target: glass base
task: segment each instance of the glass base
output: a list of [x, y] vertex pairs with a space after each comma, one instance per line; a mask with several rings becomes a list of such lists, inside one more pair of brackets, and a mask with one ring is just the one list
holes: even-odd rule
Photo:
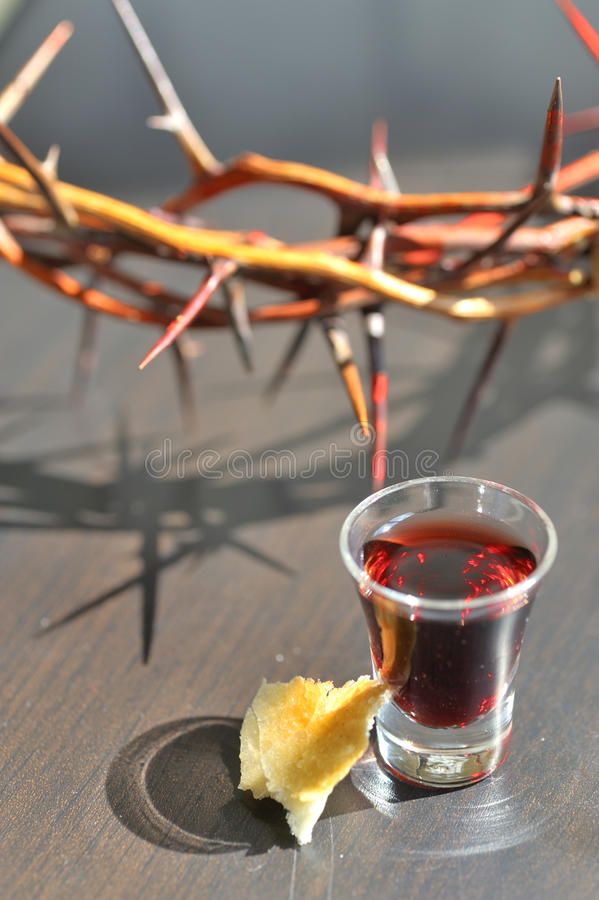
[[450, 788], [468, 785], [487, 777], [502, 763], [507, 754], [512, 727], [513, 694], [511, 694], [492, 712], [463, 727], [432, 728], [421, 725], [406, 715], [392, 702], [386, 704], [377, 716], [376, 730], [379, 761], [389, 774], [415, 785], [431, 788]]

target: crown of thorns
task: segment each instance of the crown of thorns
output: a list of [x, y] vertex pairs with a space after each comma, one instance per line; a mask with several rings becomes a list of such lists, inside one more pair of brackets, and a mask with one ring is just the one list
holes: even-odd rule
[[[548, 107], [536, 174], [531, 184], [511, 191], [402, 194], [388, 160], [386, 124], [377, 121], [372, 132], [368, 185], [318, 168], [246, 153], [224, 163], [215, 158], [191, 122], [129, 0], [111, 0], [164, 111], [148, 120], [149, 126], [173, 133], [191, 168], [191, 183], [182, 193], [149, 210], [60, 181], [57, 176], [58, 148], [51, 147], [45, 160], [39, 161], [7, 125], [73, 32], [70, 22], [59, 23], [0, 96], [0, 140], [9, 158], [0, 160], [0, 253], [7, 262], [85, 308], [76, 372], [80, 386], [89, 376], [98, 313], [164, 327], [164, 332], [139, 365], [143, 368], [168, 346], [174, 355], [184, 408], [191, 405], [191, 384], [183, 338], [187, 328], [230, 327], [246, 369], [252, 369], [252, 327], [264, 322], [295, 321], [299, 325], [275, 372], [268, 389], [277, 390], [290, 370], [313, 321], [322, 329], [359, 424], [369, 428], [368, 405], [343, 318], [352, 308], [361, 311], [369, 350], [374, 488], [384, 480], [387, 424], [387, 383], [383, 354], [385, 304], [397, 303], [460, 320], [497, 320], [487, 353], [464, 405], [451, 440], [452, 452], [459, 450], [483, 386], [516, 319], [590, 294], [599, 279], [599, 199], [572, 193], [599, 176], [599, 151], [591, 152], [561, 168], [563, 133], [599, 126], [599, 107], [564, 118], [560, 78], [556, 80]], [[292, 186], [324, 196], [339, 209], [337, 234], [325, 240], [291, 245], [259, 231], [245, 232], [206, 228], [189, 212], [207, 199], [255, 182]], [[191, 298], [127, 271], [124, 259], [153, 257], [197, 268], [199, 284]], [[557, 2], [591, 55], [599, 62], [599, 35], [569, 0]], [[280, 289], [281, 300], [248, 308], [244, 288], [247, 281]], [[71, 273], [74, 268], [88, 272], [82, 279]], [[528, 224], [533, 216], [543, 225]]]

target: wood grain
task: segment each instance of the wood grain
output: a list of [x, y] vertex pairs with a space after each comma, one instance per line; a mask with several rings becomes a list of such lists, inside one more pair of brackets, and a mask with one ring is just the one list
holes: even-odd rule
[[[281, 332], [265, 330], [257, 339], [258, 375], [244, 377], [227, 334], [208, 335], [196, 367], [200, 433], [185, 437], [179, 429], [173, 379], [168, 359], [139, 376], [133, 364], [148, 344], [146, 331], [102, 323], [100, 367], [85, 406], [73, 407], [66, 398], [79, 321], [71, 308], [61, 307], [15, 273], [2, 270], [6, 311], [0, 336], [3, 385], [0, 401], [0, 559], [3, 609], [0, 660], [0, 854], [0, 894], [4, 897], [240, 897], [255, 898], [432, 897], [590, 897], [597, 891], [596, 610], [599, 569], [595, 547], [599, 524], [597, 311], [592, 302], [547, 312], [519, 326], [493, 376], [494, 403], [480, 412], [460, 463], [451, 469], [506, 481], [537, 499], [556, 521], [561, 543], [559, 562], [533, 612], [518, 678], [514, 736], [510, 758], [494, 777], [466, 790], [428, 794], [384, 782], [368, 759], [334, 792], [310, 847], [294, 850], [277, 806], [253, 804], [235, 790], [238, 722], [261, 679], [307, 674], [342, 680], [368, 670], [367, 636], [353, 590], [337, 556], [337, 536], [343, 517], [366, 491], [367, 477], [335, 477], [322, 458], [311, 478], [277, 478], [271, 470], [248, 478], [198, 476], [195, 463], [202, 448], [225, 456], [246, 449], [255, 468], [264, 450], [291, 449], [304, 464], [313, 449], [350, 448], [351, 414], [322, 342], [311, 341], [275, 405], [262, 404], [258, 395], [279, 355]], [[389, 318], [391, 445], [405, 451], [409, 476], [422, 449], [442, 453], [466, 386], [485, 349], [475, 330], [397, 310]], [[174, 453], [191, 448], [185, 471], [152, 478], [143, 461], [170, 438]]]

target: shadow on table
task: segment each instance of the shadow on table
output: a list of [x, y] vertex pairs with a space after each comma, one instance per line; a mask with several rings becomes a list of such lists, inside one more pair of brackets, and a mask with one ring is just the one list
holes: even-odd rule
[[[337, 506], [347, 511], [368, 492], [367, 466], [361, 474], [356, 452], [350, 474], [342, 477], [331, 471], [330, 460], [323, 458], [310, 477], [286, 477], [284, 464], [278, 476], [213, 479], [194, 470], [194, 465], [180, 472], [177, 451], [171, 456], [172, 442], [159, 435], [132, 438], [124, 413], [117, 422], [114, 440], [103, 443], [65, 447], [28, 456], [21, 453], [0, 457], [0, 530], [56, 530], [137, 535], [139, 571], [80, 601], [78, 605], [43, 625], [40, 634], [48, 634], [136, 591], [141, 594], [141, 656], [144, 663], [150, 658], [163, 573], [186, 561], [195, 561], [226, 546], [289, 578], [295, 574], [284, 559], [250, 538], [251, 526], [316, 513]], [[486, 442], [529, 416], [532, 410], [560, 400], [574, 402], [597, 414], [597, 312], [591, 303], [581, 303], [519, 323], [488, 393], [495, 389], [501, 401], [483, 406], [474, 423], [468, 449], [470, 455], [479, 453]], [[420, 379], [391, 398], [392, 421], [399, 408], [413, 416], [410, 427], [390, 436], [390, 445], [410, 466], [391, 477], [393, 481], [422, 474], [415, 464], [422, 450], [437, 458], [436, 472], [445, 465], [441, 451], [468, 386], [479, 341], [471, 330], [460, 340], [448, 369]], [[6, 440], [33, 426], [43, 412], [60, 408], [61, 398], [43, 396], [26, 398], [0, 397], [0, 440]], [[294, 450], [331, 448], [331, 438], [341, 429], [350, 429], [354, 419], [341, 408], [341, 414], [320, 425], [287, 434], [284, 445]], [[207, 444], [183, 448], [184, 458], [197, 462], [205, 451], [225, 460], [229, 436], [220, 436]], [[251, 471], [257, 471], [266, 455], [276, 453], [269, 442], [243, 457]], [[106, 454], [114, 456], [113, 474], [99, 482], [95, 469]], [[146, 464], [158, 455], [164, 468], [157, 473]], [[72, 465], [72, 472], [53, 471], [55, 463]], [[163, 551], [164, 538], [171, 542], [171, 550]]]
[[[110, 766], [106, 782], [106, 795], [114, 814], [132, 832], [150, 843], [179, 852], [206, 854], [245, 851], [248, 856], [265, 853], [274, 846], [284, 849], [295, 847], [281, 805], [271, 800], [254, 801], [250, 793], [239, 791], [239, 718], [187, 718], [160, 725], [138, 737], [121, 750]], [[323, 818], [333, 818], [372, 808], [372, 802], [347, 778], [337, 786], [327, 804]], [[397, 801], [428, 795], [406, 785], [394, 787]]]
[[[596, 853], [593, 838], [590, 769], [557, 739], [516, 745], [509, 765], [478, 784], [457, 790], [425, 790], [393, 780], [381, 772], [372, 749], [352, 768], [351, 774], [334, 789], [321, 818], [333, 819], [374, 808], [382, 818], [377, 828], [400, 827], [401, 838], [396, 855], [416, 859], [430, 858], [445, 859], [495, 852], [535, 841], [542, 835], [559, 841], [560, 850], [571, 845], [582, 860]], [[159, 725], [134, 739], [120, 751], [109, 767], [106, 782], [107, 799], [116, 817], [134, 834], [157, 846], [184, 853], [211, 854], [242, 852], [249, 856], [265, 854], [274, 846], [285, 850], [297, 847], [285, 820], [283, 808], [271, 800], [255, 801], [249, 792], [238, 791], [240, 719], [220, 717], [186, 718]], [[571, 773], [569, 788], [553, 777], [556, 769]]]
[[[141, 439], [130, 436], [124, 416], [118, 420], [115, 440], [22, 456], [0, 457], [0, 533], [7, 530], [35, 531], [58, 530], [138, 535], [139, 541], [139, 571], [78, 604], [74, 608], [44, 624], [37, 634], [46, 635], [138, 589], [142, 595], [141, 630], [142, 660], [147, 663], [151, 653], [162, 573], [186, 561], [193, 563], [226, 546], [289, 578], [296, 574], [286, 561], [246, 535], [249, 526], [314, 512], [336, 505], [349, 509], [366, 491], [355, 471], [351, 477], [333, 478], [324, 463], [317, 468], [310, 479], [284, 477], [284, 464], [271, 460], [275, 472], [260, 469], [265, 454], [276, 454], [268, 445], [250, 454], [241, 450], [249, 474], [235, 477], [209, 477], [194, 468], [204, 452], [219, 456], [219, 466], [224, 467], [229, 457], [221, 448], [221, 438], [215, 438], [208, 444], [182, 448], [183, 459], [193, 459], [188, 472], [179, 471], [179, 449], [172, 450], [172, 439], [153, 435]], [[318, 444], [325, 442], [329, 424], [295, 436], [298, 443], [313, 440]], [[112, 474], [101, 482], [94, 474], [94, 467], [112, 457]], [[148, 465], [148, 460], [158, 454], [164, 469], [156, 474]], [[72, 462], [74, 473], [65, 475], [61, 467]], [[262, 474], [258, 477], [249, 477], [254, 469]], [[341, 416], [339, 422], [345, 425], [350, 418]], [[170, 549], [160, 547], [169, 539]], [[81, 475], [82, 465], [91, 472]]]

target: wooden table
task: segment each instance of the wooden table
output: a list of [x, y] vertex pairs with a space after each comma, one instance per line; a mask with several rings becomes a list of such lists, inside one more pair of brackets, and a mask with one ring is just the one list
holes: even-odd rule
[[[367, 760], [334, 792], [310, 846], [295, 850], [276, 804], [252, 804], [236, 790], [239, 721], [262, 678], [287, 679], [298, 673], [342, 681], [369, 670], [366, 633], [351, 583], [338, 560], [337, 539], [342, 519], [369, 488], [358, 471], [359, 450], [350, 475], [336, 478], [326, 456], [351, 447], [349, 407], [316, 328], [296, 372], [273, 405], [259, 395], [290, 331], [273, 327], [257, 333], [258, 372], [252, 379], [242, 374], [229, 334], [202, 336], [195, 370], [200, 422], [193, 437], [181, 432], [170, 360], [162, 358], [141, 376], [134, 367], [156, 332], [102, 321], [100, 370], [84, 407], [73, 407], [67, 393], [81, 313], [3, 268], [0, 423], [0, 570], [2, 574], [0, 895], [4, 897], [441, 898], [590, 897], [597, 889], [596, 617], [599, 525], [597, 307], [591, 302], [553, 311], [517, 326], [461, 460], [451, 469], [507, 482], [537, 499], [554, 518], [560, 538], [560, 556], [531, 619], [518, 679], [514, 737], [509, 760], [495, 776], [466, 790], [431, 794], [386, 782]], [[390, 313], [392, 445], [405, 451], [411, 476], [422, 448], [441, 454], [465, 390], [484, 349], [485, 327], [463, 327], [397, 309]], [[305, 234], [308, 200], [299, 199], [292, 225], [267, 191], [260, 224], [278, 233]], [[304, 474], [312, 450], [320, 451], [310, 476], [280, 477], [263, 452], [284, 449], [293, 454]], [[148, 453], [166, 450], [172, 455], [168, 472], [148, 472]], [[251, 224], [253, 210], [245, 199], [240, 224]], [[321, 233], [331, 223], [317, 203]], [[233, 452], [238, 474], [223, 472]], [[210, 478], [196, 470], [209, 459]]]

